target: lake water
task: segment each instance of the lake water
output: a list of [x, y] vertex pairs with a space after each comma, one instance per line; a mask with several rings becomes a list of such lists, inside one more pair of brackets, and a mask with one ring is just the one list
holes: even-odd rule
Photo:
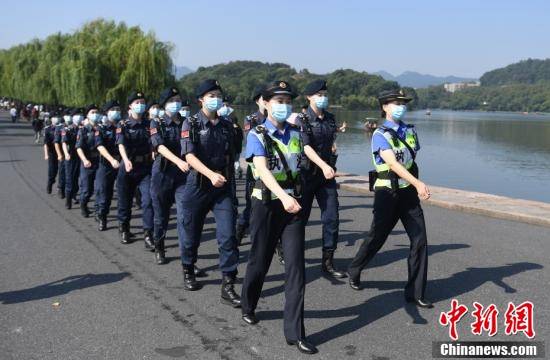
[[[550, 115], [509, 113], [433, 111], [431, 116], [426, 116], [424, 111], [414, 111], [407, 114], [405, 121], [416, 126], [422, 148], [417, 158], [422, 180], [428, 184], [507, 196], [510, 197], [550, 202]], [[340, 111], [333, 111], [339, 122], [346, 120], [349, 131], [338, 135], [337, 143], [339, 151], [338, 169], [345, 172], [366, 175], [373, 167], [370, 151], [370, 134], [365, 133], [362, 128], [366, 116], [377, 118], [378, 112]], [[238, 108], [237, 115], [241, 120], [247, 110]]]

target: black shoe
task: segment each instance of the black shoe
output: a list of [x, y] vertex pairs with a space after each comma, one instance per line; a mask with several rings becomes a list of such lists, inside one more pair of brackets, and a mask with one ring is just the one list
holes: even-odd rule
[[154, 251], [155, 249], [155, 248], [152, 235], [150, 230], [145, 230], [144, 233], [144, 239], [145, 249], [149, 251]]
[[64, 191], [62, 189], [58, 189], [57, 193], [59, 198], [62, 199], [66, 198], [65, 197]]
[[120, 225], [119, 226], [119, 233], [121, 237], [121, 243], [124, 244], [129, 244], [132, 242], [131, 239], [131, 234], [129, 230], [129, 225], [127, 224], [122, 224]]
[[88, 218], [90, 214], [90, 212], [88, 208], [86, 203], [81, 203], [80, 205], [81, 215], [86, 218]]
[[250, 312], [252, 313], [243, 314], [242, 317], [243, 321], [250, 325], [254, 325], [258, 323], [259, 321], [256, 316], [254, 312]]
[[314, 354], [318, 352], [318, 349], [313, 345], [304, 340], [300, 340], [294, 341], [287, 340], [287, 344], [291, 346], [292, 346], [296, 345], [297, 349], [302, 353], [307, 354]]
[[52, 192], [52, 184], [48, 184], [47, 187], [47, 194], [51, 194]]
[[424, 308], [432, 308], [434, 307], [432, 303], [429, 301], [425, 299], [421, 299], [409, 298], [407, 297], [405, 298], [406, 302], [411, 303], [419, 307]]
[[353, 289], [357, 291], [361, 290], [361, 285], [360, 276], [352, 276], [350, 272], [348, 270], [349, 284], [352, 289]]
[[71, 209], [72, 207], [72, 202], [70, 198], [66, 198], [65, 205], [66, 209]]
[[195, 291], [201, 289], [202, 286], [197, 282], [195, 276], [193, 268], [188, 267], [184, 267], [183, 269], [184, 281], [184, 289], [188, 291]]
[[333, 261], [334, 251], [332, 250], [325, 250], [323, 251], [322, 260], [322, 271], [326, 274], [334, 278], [340, 279], [341, 278], [345, 278], [346, 276], [345, 272], [339, 271], [334, 267]]
[[160, 239], [160, 240], [155, 241], [155, 260], [158, 265], [162, 265], [167, 263], [166, 257], [165, 256], [164, 239]]
[[241, 246], [242, 242], [242, 240], [245, 236], [246, 231], [246, 227], [245, 226], [241, 224], [237, 224], [236, 231], [236, 235], [237, 245], [240, 246]]
[[79, 199], [77, 198], [74, 199], [74, 204], [76, 205], [80, 203]]
[[98, 218], [98, 231], [105, 231], [107, 227], [107, 223], [106, 216], [103, 216], [99, 215]]
[[235, 276], [224, 275], [222, 280], [221, 297], [221, 302], [225, 304], [229, 305], [235, 308], [241, 307], [241, 300], [239, 295], [234, 291]]
[[205, 271], [199, 268], [195, 265], [194, 267], [194, 271], [195, 277], [206, 277], [207, 275]]

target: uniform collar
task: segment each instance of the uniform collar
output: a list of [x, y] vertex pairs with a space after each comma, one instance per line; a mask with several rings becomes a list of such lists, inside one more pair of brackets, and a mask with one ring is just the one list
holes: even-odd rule
[[280, 135], [284, 135], [287, 132], [290, 125], [289, 123], [285, 121], [284, 125], [283, 132], [282, 134], [276, 126], [272, 124], [270, 120], [266, 118], [263, 124], [271, 136], [272, 135], [276, 133]]
[[[203, 109], [200, 109], [197, 114], [198, 115], [198, 119], [201, 121], [204, 126], [206, 126], [210, 123], [213, 127], [214, 126], [210, 121], [210, 119], [206, 116], [202, 110]], [[223, 120], [222, 118], [216, 115], [218, 120], [218, 124]]]
[[326, 119], [326, 113], [324, 109], [322, 109], [323, 117], [322, 119], [318, 117], [314, 110], [313, 110], [311, 106], [308, 106], [307, 113], [308, 117], [314, 121], [322, 121]]
[[386, 119], [383, 124], [384, 127], [389, 128], [396, 130], [404, 124], [400, 121], [397, 123], [394, 122]]

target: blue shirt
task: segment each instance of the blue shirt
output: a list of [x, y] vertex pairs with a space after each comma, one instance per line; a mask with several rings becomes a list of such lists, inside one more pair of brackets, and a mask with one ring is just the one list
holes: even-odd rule
[[171, 152], [177, 156], [180, 156], [181, 152], [181, 123], [177, 123], [171, 119], [167, 114], [161, 119], [151, 121], [150, 133], [151, 135], [151, 143], [155, 151], [157, 151], [159, 146], [162, 145], [166, 146]]
[[[260, 156], [267, 157], [268, 155], [266, 148], [255, 134], [249, 132], [247, 136], [247, 142], [246, 149], [245, 158], [248, 162], [252, 162], [252, 158], [255, 156]], [[267, 132], [270, 136], [279, 140], [286, 145], [289, 143], [291, 136], [291, 125], [285, 121], [284, 128], [282, 133], [267, 119], [265, 119], [263, 124], [266, 128]]]
[[116, 132], [116, 145], [123, 145], [130, 158], [137, 156], [147, 155], [151, 153], [149, 126], [149, 120], [144, 119], [138, 122], [134, 119], [128, 119], [128, 120], [119, 122]]
[[78, 130], [76, 145], [76, 149], [81, 148], [88, 160], [96, 159], [99, 155], [95, 145], [95, 134], [96, 128], [89, 126], [85, 126]]
[[[374, 155], [376, 164], [383, 164], [384, 162], [380, 156], [379, 153], [384, 150], [392, 149], [392, 146], [379, 130], [378, 130], [373, 133], [371, 148]], [[387, 128], [390, 128], [396, 131], [400, 139], [404, 140], [406, 136], [406, 132], [408, 125], [401, 121], [398, 124], [392, 121], [386, 120], [382, 125]], [[416, 152], [420, 150], [420, 146], [418, 140], [415, 149], [412, 149]]]
[[99, 127], [95, 134], [95, 144], [96, 148], [100, 146], [104, 146], [111, 156], [117, 157], [119, 153], [116, 144], [116, 127], [113, 125], [107, 125]]

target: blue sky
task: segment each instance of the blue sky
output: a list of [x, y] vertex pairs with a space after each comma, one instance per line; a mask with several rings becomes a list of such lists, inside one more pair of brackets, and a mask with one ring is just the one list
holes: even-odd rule
[[72, 32], [87, 21], [101, 17], [140, 26], [147, 31], [154, 31], [159, 40], [172, 42], [175, 46], [173, 56], [175, 64], [195, 68], [233, 60], [255, 60], [287, 63], [298, 69], [307, 68], [312, 72], [325, 73], [342, 67], [372, 72], [384, 69], [396, 75], [407, 70], [438, 75], [450, 75], [478, 77], [486, 71], [528, 58], [550, 58], [550, 0], [499, 1], [491, 0], [361, 1], [357, 0], [321, 1], [300, 0], [254, 1], [193, 1], [185, 0], [139, 1], [116, 0], [70, 1], [31, 1], [19, 0], [6, 2], [0, 15], [0, 49], [58, 32]]

